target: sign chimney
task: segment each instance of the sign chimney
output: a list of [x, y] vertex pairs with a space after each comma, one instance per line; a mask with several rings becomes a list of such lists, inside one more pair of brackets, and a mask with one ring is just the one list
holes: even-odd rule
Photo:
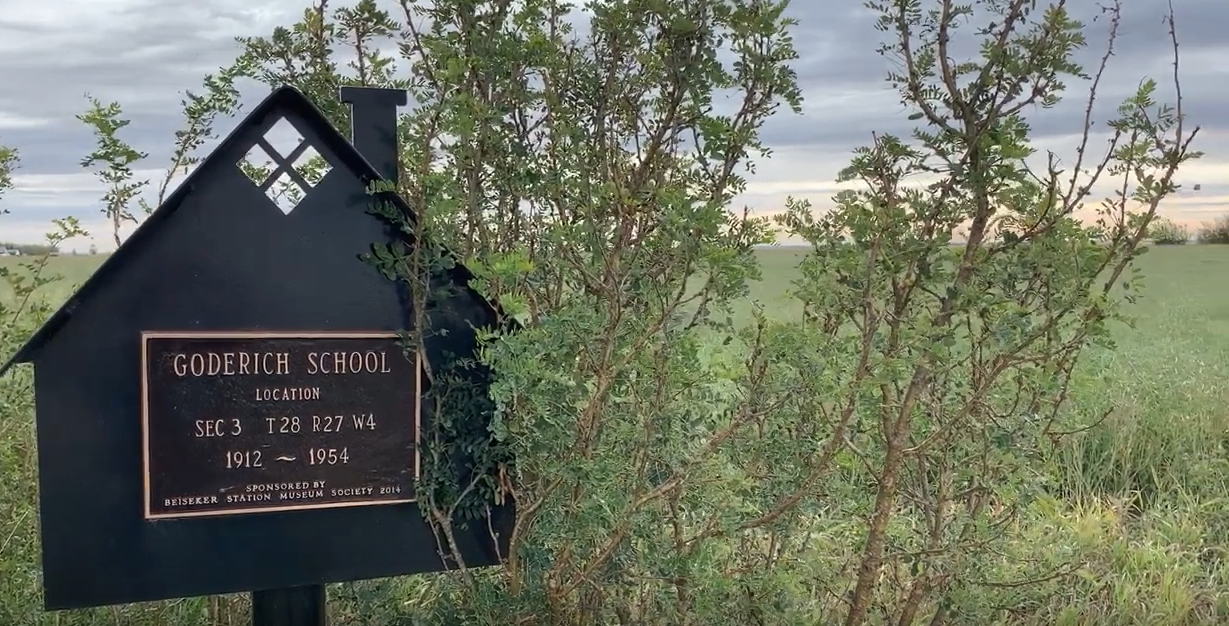
[[397, 107], [407, 105], [407, 92], [401, 89], [362, 87], [340, 87], [338, 99], [351, 105], [351, 142], [357, 150], [385, 180], [397, 185], [399, 176], [399, 148], [397, 138]]

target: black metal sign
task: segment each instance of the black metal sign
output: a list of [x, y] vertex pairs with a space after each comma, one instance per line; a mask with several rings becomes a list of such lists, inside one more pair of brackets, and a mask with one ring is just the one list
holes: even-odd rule
[[405, 357], [395, 333], [209, 333], [143, 332], [142, 337], [142, 407], [146, 519], [159, 519], [412, 502], [419, 472], [420, 364]]
[[[398, 184], [398, 107], [407, 103], [405, 90], [345, 86], [338, 99], [351, 105], [352, 141], [341, 134], [303, 93], [283, 86], [257, 105], [7, 363], [0, 360], [0, 377], [12, 363], [34, 363], [43, 601], [54, 610], [261, 590], [252, 594], [255, 621], [290, 610], [296, 619], [324, 615], [323, 584], [421, 573], [496, 565], [505, 556], [515, 511], [511, 500], [492, 507], [482, 522], [455, 525], [447, 552], [422, 511], [411, 502], [419, 469], [428, 474], [427, 431], [446, 441], [486, 431], [495, 410], [486, 394], [494, 374], [479, 362], [480, 330], [512, 326], [470, 283], [474, 276], [460, 263], [430, 278], [434, 296], [417, 310], [409, 288], [364, 260], [377, 245], [409, 250], [426, 243], [385, 218], [388, 212], [412, 219], [417, 213], [395, 193], [371, 194], [375, 181]], [[421, 367], [430, 362], [473, 397], [465, 411], [439, 424], [435, 403], [418, 400], [431, 384]], [[476, 450], [460, 450], [437, 468], [466, 485], [491, 469], [472, 463]], [[412, 329], [423, 321], [421, 355], [406, 356], [393, 334]], [[288, 207], [283, 183], [302, 191]], [[282, 152], [277, 145], [298, 135], [298, 147]]]

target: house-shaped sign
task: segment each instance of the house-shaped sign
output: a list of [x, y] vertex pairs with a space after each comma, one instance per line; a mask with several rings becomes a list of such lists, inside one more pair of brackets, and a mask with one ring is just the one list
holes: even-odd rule
[[[10, 363], [34, 363], [45, 606], [52, 610], [221, 593], [286, 588], [440, 570], [446, 566], [437, 539], [413, 500], [422, 470], [421, 435], [433, 419], [421, 363], [472, 356], [476, 350], [474, 329], [495, 324], [498, 312], [468, 286], [468, 274], [459, 265], [446, 276], [458, 289], [433, 317], [424, 355], [406, 350], [396, 335], [412, 321], [410, 291], [360, 258], [377, 243], [405, 240], [398, 229], [373, 213], [369, 184], [397, 177], [396, 109], [407, 101], [401, 90], [344, 88], [340, 97], [351, 105], [353, 142], [346, 140], [300, 92], [281, 87], [264, 100], [26, 344]], [[500, 551], [486, 523], [456, 537], [467, 566], [494, 564]], [[266, 192], [280, 181], [299, 187], [292, 204], [280, 206]], [[272, 161], [265, 180], [252, 180], [252, 155], [261, 151]], [[274, 145], [274, 125], [285, 126], [302, 141], [280, 149]], [[391, 204], [410, 214], [402, 200], [387, 194]], [[317, 159], [309, 170], [302, 167], [309, 153]]]

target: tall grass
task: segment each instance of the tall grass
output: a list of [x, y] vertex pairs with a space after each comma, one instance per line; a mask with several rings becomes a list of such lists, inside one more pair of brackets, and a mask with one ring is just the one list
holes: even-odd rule
[[1089, 564], [1078, 614], [1101, 624], [1229, 624], [1229, 389], [1222, 383], [1229, 375], [1229, 295], [1219, 285], [1229, 260], [1217, 247], [1196, 246], [1184, 249], [1155, 249], [1145, 256], [1144, 267], [1148, 277], [1144, 300], [1132, 309], [1137, 321], [1134, 328], [1121, 328], [1117, 334], [1118, 350], [1094, 354], [1081, 370], [1071, 410], [1084, 411], [1089, 418], [1107, 416], [1099, 425], [1072, 437], [1056, 451], [1052, 471], [1063, 486], [1065, 520], [1069, 520]]

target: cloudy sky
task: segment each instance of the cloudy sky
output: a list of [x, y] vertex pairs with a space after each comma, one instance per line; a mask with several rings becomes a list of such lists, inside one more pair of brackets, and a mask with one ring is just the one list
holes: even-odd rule
[[[268, 34], [276, 25], [293, 23], [307, 5], [306, 0], [209, 0], [200, 3], [183, 0], [0, 0], [0, 144], [18, 147], [23, 158], [14, 190], [0, 201], [12, 213], [0, 219], [0, 241], [38, 242], [52, 217], [77, 215], [95, 237], [72, 242], [68, 247], [109, 249], [109, 238], [97, 202], [103, 188], [77, 164], [94, 144], [89, 130], [73, 118], [87, 106], [85, 94], [121, 102], [133, 123], [123, 136], [137, 148], [151, 154], [140, 175], [156, 179], [169, 155], [182, 90], [197, 88], [203, 75], [231, 61], [239, 51], [234, 36]], [[804, 197], [823, 208], [835, 190], [833, 179], [853, 148], [866, 142], [872, 131], [907, 131], [898, 99], [884, 87], [885, 61], [874, 53], [876, 34], [861, 0], [794, 0], [791, 13], [801, 22], [795, 34], [801, 56], [796, 66], [807, 98], [803, 115], [782, 114], [765, 129], [765, 139], [776, 155], [761, 165], [741, 203], [763, 213], [778, 210], [788, 195]], [[1185, 169], [1180, 179], [1188, 188], [1163, 206], [1162, 214], [1195, 225], [1229, 210], [1229, 41], [1223, 34], [1229, 19], [1229, 4], [1222, 0], [1174, 0], [1178, 13], [1186, 107], [1192, 121], [1204, 127], [1198, 145], [1208, 156]], [[1169, 43], [1161, 21], [1167, 0], [1123, 0], [1127, 6], [1117, 55], [1102, 93], [1108, 105], [1129, 94], [1143, 76], [1169, 77]], [[1039, 147], [1069, 155], [1080, 127], [1082, 104], [1074, 93], [1070, 105], [1032, 117]], [[1097, 51], [1105, 26], [1094, 22], [1090, 36]], [[1077, 2], [1091, 11], [1092, 0]]]

